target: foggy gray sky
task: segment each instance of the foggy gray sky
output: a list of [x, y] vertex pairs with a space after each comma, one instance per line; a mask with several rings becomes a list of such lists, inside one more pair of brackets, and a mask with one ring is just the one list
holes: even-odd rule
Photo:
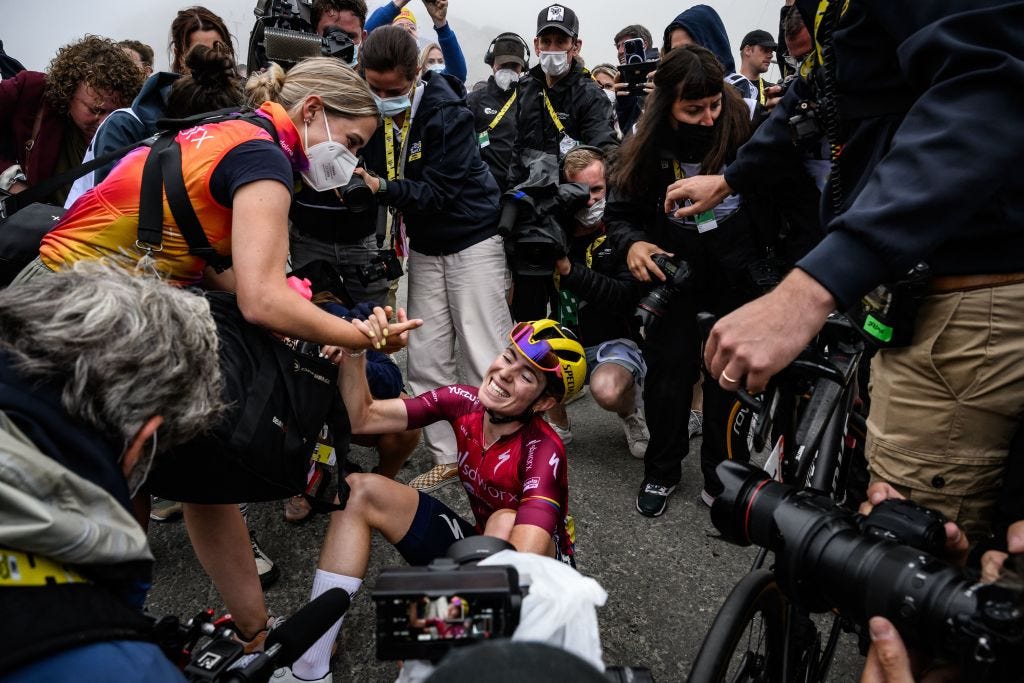
[[[253, 25], [255, 0], [48, 0], [0, 0], [0, 36], [6, 52], [20, 60], [29, 69], [44, 70], [58, 47], [79, 38], [86, 32], [107, 36], [116, 40], [131, 38], [140, 40], [155, 48], [157, 69], [166, 69], [169, 59], [167, 48], [169, 25], [178, 9], [193, 4], [202, 4], [223, 17], [234, 35], [239, 62], [245, 61], [249, 33]], [[532, 43], [538, 12], [551, 0], [450, 0], [449, 20], [458, 36], [470, 68], [469, 83], [486, 76], [490, 72], [481, 60], [489, 41], [501, 31], [515, 31]], [[588, 65], [616, 61], [611, 39], [620, 28], [633, 23], [645, 25], [659, 42], [664, 27], [680, 12], [696, 3], [659, 0], [575, 0], [567, 4], [579, 14], [584, 57]], [[723, 17], [737, 59], [738, 42], [747, 31], [759, 27], [776, 34], [780, 0], [706, 0]], [[420, 0], [414, 0], [410, 5], [421, 24], [421, 41], [432, 39], [435, 34]], [[369, 0], [370, 10], [383, 4], [380, 0]]]

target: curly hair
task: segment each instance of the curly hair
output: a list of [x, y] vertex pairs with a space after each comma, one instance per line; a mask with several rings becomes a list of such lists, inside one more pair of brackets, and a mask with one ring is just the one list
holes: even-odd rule
[[73, 95], [81, 83], [85, 83], [97, 91], [114, 93], [119, 108], [128, 106], [139, 92], [145, 78], [134, 62], [117, 43], [109, 39], [93, 35], [86, 35], [82, 40], [61, 47], [47, 69], [45, 97], [50, 106], [62, 115], [68, 113]]

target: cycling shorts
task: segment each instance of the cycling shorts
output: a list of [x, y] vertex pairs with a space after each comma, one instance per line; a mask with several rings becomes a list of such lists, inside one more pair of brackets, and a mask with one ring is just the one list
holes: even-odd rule
[[467, 521], [440, 501], [419, 491], [419, 502], [413, 522], [406, 534], [394, 547], [410, 565], [419, 566], [427, 565], [436, 558], [444, 556], [449, 546], [454, 542], [477, 534], [475, 526]]

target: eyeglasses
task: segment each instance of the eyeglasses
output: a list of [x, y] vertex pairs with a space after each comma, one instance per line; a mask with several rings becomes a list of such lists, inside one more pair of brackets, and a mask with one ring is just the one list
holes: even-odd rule
[[800, 71], [804, 63], [810, 58], [812, 53], [809, 53], [801, 57], [797, 57], [792, 55], [785, 55], [784, 60], [790, 67], [796, 71]]
[[92, 105], [87, 101], [76, 95], [73, 99], [79, 102], [92, 116], [99, 117], [108, 115], [114, 111], [114, 109], [105, 107]]
[[524, 357], [538, 369], [544, 372], [552, 372], [561, 373], [561, 363], [548, 341], [544, 340], [533, 340], [533, 336], [536, 332], [534, 326], [528, 323], [518, 323], [510, 334], [510, 339]]

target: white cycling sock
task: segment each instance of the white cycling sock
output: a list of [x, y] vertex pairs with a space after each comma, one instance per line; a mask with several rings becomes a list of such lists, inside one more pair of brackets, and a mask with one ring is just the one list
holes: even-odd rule
[[[331, 651], [340, 630], [344, 618], [337, 621], [322, 637], [293, 664], [292, 671], [297, 678], [314, 681], [324, 677], [330, 669]], [[317, 569], [315, 573], [311, 595], [311, 600], [315, 599], [332, 588], [342, 588], [352, 596], [357, 592], [362, 583], [362, 579]]]

